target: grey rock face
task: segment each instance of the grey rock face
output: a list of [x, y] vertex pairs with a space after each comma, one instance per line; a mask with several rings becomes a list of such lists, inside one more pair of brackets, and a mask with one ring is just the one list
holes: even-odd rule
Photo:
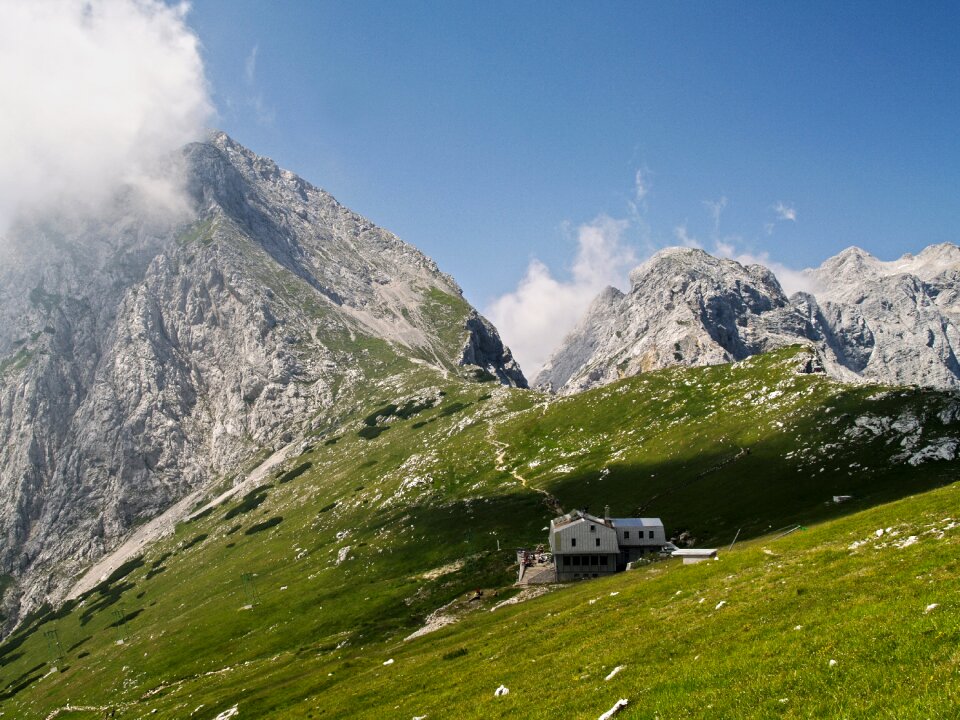
[[812, 319], [837, 362], [865, 379], [894, 384], [914, 384], [946, 389], [960, 388], [960, 364], [956, 358], [960, 346], [960, 248], [950, 243], [928, 247], [916, 256], [907, 255], [893, 262], [882, 262], [858, 248], [850, 248], [807, 273], [816, 284], [820, 311]]
[[700, 250], [674, 247], [661, 251], [631, 273], [632, 289], [625, 295], [610, 287], [596, 299], [581, 322], [543, 368], [535, 383], [567, 394], [624, 377], [673, 365], [704, 365], [738, 360], [781, 344], [805, 322], [791, 306], [772, 272], [758, 265], [745, 267], [733, 261], [716, 258]]
[[846, 380], [865, 379], [894, 384], [917, 384], [940, 388], [960, 387], [958, 316], [960, 312], [960, 247], [942, 244], [893, 262], [885, 263], [854, 247], [825, 262], [819, 269], [806, 271], [816, 293], [798, 293], [787, 299], [773, 274], [765, 268], [712, 257], [699, 249], [673, 248], [659, 252], [631, 273], [631, 289], [626, 295], [610, 287], [602, 293], [536, 378], [535, 385], [562, 393], [575, 392], [622, 377], [677, 364], [698, 365], [728, 362], [794, 342], [811, 342], [820, 349], [826, 371]]
[[480, 367], [499, 379], [502, 384], [526, 388], [527, 382], [509, 349], [504, 346], [494, 326], [485, 318], [475, 311], [470, 313], [465, 325], [469, 333], [462, 352], [461, 363]]
[[17, 580], [3, 601], [8, 619], [63, 595], [73, 576], [119, 542], [131, 526], [156, 515], [189, 492], [235, 471], [257, 451], [277, 446], [331, 414], [394, 357], [433, 365], [441, 372], [455, 371], [459, 365], [477, 364], [507, 384], [525, 386], [525, 379], [493, 327], [466, 303], [458, 286], [421, 252], [340, 205], [330, 195], [237, 144], [223, 134], [186, 148], [182, 157], [193, 210], [179, 217], [151, 218], [125, 196], [94, 220], [47, 219], [17, 226], [0, 246], [0, 569]]

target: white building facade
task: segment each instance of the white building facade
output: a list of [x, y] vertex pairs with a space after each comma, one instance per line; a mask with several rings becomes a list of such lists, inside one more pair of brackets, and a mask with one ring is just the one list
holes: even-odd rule
[[557, 582], [602, 576], [626, 569], [626, 564], [648, 553], [661, 551], [666, 541], [663, 523], [657, 518], [599, 518], [583, 511], [575, 511], [551, 520], [549, 542], [555, 565]]

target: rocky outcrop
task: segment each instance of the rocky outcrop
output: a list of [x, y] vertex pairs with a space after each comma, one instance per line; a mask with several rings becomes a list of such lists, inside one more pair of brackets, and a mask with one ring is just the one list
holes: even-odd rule
[[660, 252], [631, 273], [631, 290], [625, 294], [610, 287], [597, 298], [579, 324], [542, 369], [535, 382], [540, 387], [562, 393], [575, 392], [625, 376], [673, 365], [704, 365], [731, 361], [789, 343], [810, 342], [820, 349], [826, 371], [847, 380], [864, 379], [893, 384], [917, 384], [940, 388], [960, 387], [960, 366], [957, 361], [960, 278], [960, 247], [941, 244], [893, 262], [883, 262], [854, 247], [806, 272], [814, 292], [786, 297], [772, 272], [765, 268], [712, 257], [701, 250], [674, 247]]
[[510, 350], [502, 342], [494, 326], [485, 318], [474, 310], [468, 317], [465, 324], [468, 334], [460, 359], [460, 364], [477, 366], [499, 379], [501, 383], [522, 388], [527, 388], [527, 382], [518, 364], [514, 359]]
[[960, 348], [960, 248], [950, 244], [930, 246], [917, 255], [907, 255], [895, 261], [884, 262], [857, 248], [851, 248], [828, 260], [818, 269], [807, 271], [816, 288], [815, 302], [807, 302], [812, 311], [810, 319], [838, 363], [863, 378], [893, 384], [914, 384], [944, 389], [960, 388], [960, 365], [956, 356]]
[[218, 133], [208, 142], [187, 146], [181, 156], [191, 208], [178, 215], [151, 216], [125, 195], [95, 218], [46, 218], [16, 226], [2, 245], [0, 264], [0, 546], [0, 571], [17, 580], [3, 599], [8, 624], [26, 610], [62, 596], [75, 575], [123, 538], [132, 526], [153, 517], [196, 488], [233, 473], [254, 454], [280, 446], [357, 399], [365, 383], [405, 360], [449, 373], [464, 364], [477, 364], [507, 384], [525, 386], [524, 377], [492, 326], [468, 306], [455, 282], [419, 251], [339, 204], [328, 194]]
[[535, 383], [560, 392], [574, 392], [623, 377], [674, 365], [706, 365], [738, 360], [784, 343], [805, 322], [791, 306], [772, 272], [758, 265], [743, 266], [733, 261], [716, 258], [700, 250], [674, 247], [661, 251], [631, 273], [631, 290], [625, 294], [609, 287], [594, 302], [583, 319], [542, 369]]

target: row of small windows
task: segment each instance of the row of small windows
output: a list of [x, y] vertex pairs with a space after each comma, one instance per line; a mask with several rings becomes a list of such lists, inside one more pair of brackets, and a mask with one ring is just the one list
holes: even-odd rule
[[[570, 547], [577, 547], [576, 538], [570, 538]], [[625, 540], [630, 539], [630, 531], [624, 531], [623, 536]], [[654, 531], [649, 529], [648, 534], [648, 539], [654, 539]], [[601, 540], [599, 537], [595, 539], [595, 544], [598, 548], [601, 544]], [[639, 538], [642, 539], [643, 537], [643, 533], [642, 529], [639, 533]], [[592, 530], [594, 526], [591, 526], [591, 530]]]
[[[601, 545], [601, 540], [599, 537], [595, 539], [595, 543], [596, 547], [600, 547]], [[575, 538], [571, 538], [571, 547], [576, 547], [577, 543]]]
[[[654, 531], [649, 529], [648, 534], [648, 539], [654, 539]], [[630, 539], [630, 531], [624, 531], [623, 535], [624, 539]], [[641, 529], [639, 532], [639, 538], [642, 539], [643, 537], [643, 532]]]
[[572, 566], [589, 566], [608, 567], [608, 556], [604, 555], [563, 555], [563, 566], [567, 567]]

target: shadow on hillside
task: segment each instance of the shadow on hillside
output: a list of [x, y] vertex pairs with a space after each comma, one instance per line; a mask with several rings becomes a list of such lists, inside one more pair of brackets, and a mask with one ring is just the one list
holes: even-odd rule
[[[794, 524], [806, 525], [852, 513], [954, 482], [960, 462], [941, 462], [912, 466], [888, 462], [895, 449], [882, 441], [848, 444], [838, 449], [833, 457], [802, 461], [784, 457], [798, 445], [785, 435], [776, 435], [745, 448], [723, 446], [716, 452], [674, 461], [647, 463], [610, 463], [606, 475], [595, 469], [575, 472], [543, 486], [557, 497], [565, 510], [584, 508], [601, 517], [607, 504], [613, 516], [661, 517], [669, 538], [687, 530], [699, 545], [721, 545], [730, 543], [739, 530], [741, 539], [755, 537]], [[838, 504], [833, 502], [833, 496], [850, 495], [852, 500]]]

